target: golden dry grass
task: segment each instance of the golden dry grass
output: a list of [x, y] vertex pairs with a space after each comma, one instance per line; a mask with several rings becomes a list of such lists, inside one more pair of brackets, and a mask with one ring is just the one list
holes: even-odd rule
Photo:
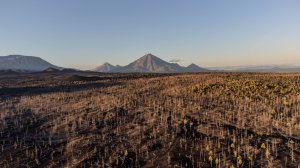
[[[202, 74], [148, 75], [136, 78], [134, 74], [129, 77], [112, 76], [103, 80], [87, 81], [66, 81], [66, 77], [62, 77], [48, 85], [46, 80], [40, 80], [33, 84], [25, 80], [16, 82], [12, 81], [11, 86], [18, 88], [22, 82], [22, 87], [34, 87], [17, 95], [7, 93], [1, 98], [0, 109], [0, 142], [1, 148], [0, 167], [158, 167], [298, 167], [300, 162], [300, 74], [234, 73], [204, 73]], [[40, 91], [35, 89], [41, 85]]]

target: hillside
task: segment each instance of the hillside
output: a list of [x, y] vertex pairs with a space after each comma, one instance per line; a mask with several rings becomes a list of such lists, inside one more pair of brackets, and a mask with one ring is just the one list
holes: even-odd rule
[[58, 69], [60, 70], [64, 68], [60, 67], [59, 67], [48, 62], [38, 57], [31, 56], [15, 55], [10, 55], [8, 56], [0, 56], [0, 70], [6, 70], [23, 71], [27, 72], [27, 71], [31, 72], [32, 71], [42, 71], [48, 68], [53, 68]]
[[131, 63], [123, 67], [118, 68], [111, 71], [109, 72], [117, 72], [128, 73], [132, 72], [151, 73], [173, 73], [190, 72], [191, 69], [194, 72], [199, 72], [204, 71], [206, 70], [195, 65], [191, 67], [183, 67], [178, 64], [174, 63], [170, 63], [163, 60], [151, 54], [147, 54], [142, 57]]

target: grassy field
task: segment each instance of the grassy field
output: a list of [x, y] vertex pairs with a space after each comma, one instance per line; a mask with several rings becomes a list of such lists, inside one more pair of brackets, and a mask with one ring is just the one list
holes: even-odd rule
[[0, 167], [135, 167], [300, 167], [300, 74], [238, 73], [163, 74], [111, 74], [89, 73], [36, 73], [38, 74], [8, 75], [0, 75]]

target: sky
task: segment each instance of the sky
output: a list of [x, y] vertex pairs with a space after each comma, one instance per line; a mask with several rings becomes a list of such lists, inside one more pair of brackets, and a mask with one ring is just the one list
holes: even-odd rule
[[179, 64], [184, 65], [195, 63], [204, 67], [234, 66], [241, 65], [290, 64], [300, 65], [300, 0], [294, 0], [167, 0], [28, 0], [0, 0], [0, 55], [18, 54], [34, 56], [38, 56], [52, 63], [60, 66], [86, 69], [90, 69], [107, 62], [114, 64], [125, 65], [149, 52], [167, 61], [174, 60], [180, 60]]

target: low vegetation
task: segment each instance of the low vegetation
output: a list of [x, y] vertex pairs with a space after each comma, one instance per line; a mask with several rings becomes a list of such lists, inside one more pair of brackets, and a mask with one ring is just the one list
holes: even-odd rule
[[235, 73], [201, 73], [197, 74], [152, 75], [148, 74], [98, 74], [86, 75], [79, 74], [41, 75], [20, 78], [0, 77], [0, 102], [0, 167], [159, 167], [300, 167], [300, 74]]

